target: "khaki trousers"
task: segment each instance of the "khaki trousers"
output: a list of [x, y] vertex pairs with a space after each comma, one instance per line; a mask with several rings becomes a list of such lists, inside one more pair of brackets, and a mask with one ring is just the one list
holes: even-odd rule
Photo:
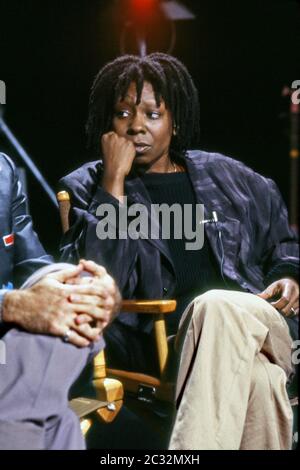
[[291, 348], [292, 342], [285, 319], [266, 301], [253, 294], [226, 290], [211, 290], [196, 298], [187, 308], [182, 317], [175, 343], [175, 349], [180, 356], [176, 392], [178, 409], [168, 449], [187, 450], [290, 449], [292, 444], [292, 428], [293, 416], [286, 390], [286, 381], [293, 371], [291, 360]]

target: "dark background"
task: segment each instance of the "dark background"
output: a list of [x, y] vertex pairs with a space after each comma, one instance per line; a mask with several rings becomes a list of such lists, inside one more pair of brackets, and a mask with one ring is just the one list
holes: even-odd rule
[[[203, 0], [182, 0], [197, 16], [196, 21], [177, 23], [177, 42], [173, 53], [186, 64], [194, 78], [200, 93], [202, 137], [202, 148], [225, 153], [246, 163], [259, 172], [271, 177], [277, 182], [287, 203], [289, 199], [289, 144], [288, 99], [281, 96], [282, 88], [300, 77], [300, 9], [297, 0], [223, 1]], [[51, 0], [0, 0], [0, 79], [6, 81], [7, 91], [5, 119], [55, 190], [58, 179], [80, 165], [86, 158], [84, 129], [89, 91], [94, 76], [103, 64], [119, 55], [119, 36], [125, 19], [127, 0]], [[55, 253], [60, 233], [58, 214], [47, 197], [32, 177], [28, 175], [30, 206], [36, 228], [46, 248]], [[150, 27], [149, 42], [154, 49], [164, 50], [169, 26], [163, 21]], [[6, 151], [18, 162], [15, 153], [0, 135], [0, 149]]]

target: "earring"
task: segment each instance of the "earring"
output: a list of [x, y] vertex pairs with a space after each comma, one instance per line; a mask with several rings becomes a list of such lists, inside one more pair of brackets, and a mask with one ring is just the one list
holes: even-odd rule
[[176, 136], [177, 134], [177, 129], [176, 125], [174, 125], [173, 130], [173, 136]]

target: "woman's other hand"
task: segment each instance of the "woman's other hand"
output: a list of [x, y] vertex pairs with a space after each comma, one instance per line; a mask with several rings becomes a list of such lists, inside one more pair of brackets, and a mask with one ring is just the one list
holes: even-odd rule
[[271, 305], [279, 311], [286, 316], [294, 316], [299, 314], [299, 284], [293, 279], [287, 277], [274, 282], [268, 286], [265, 290], [257, 295], [265, 300], [276, 299], [271, 302]]

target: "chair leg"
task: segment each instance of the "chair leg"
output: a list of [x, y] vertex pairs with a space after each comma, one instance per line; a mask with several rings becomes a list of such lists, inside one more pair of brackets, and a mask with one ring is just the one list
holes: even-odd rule
[[119, 400], [117, 401], [112, 403], [108, 403], [108, 404], [105, 408], [101, 408], [96, 411], [97, 416], [100, 420], [102, 422], [107, 423], [111, 423], [116, 417], [121, 409], [123, 405], [123, 400]]
[[90, 419], [83, 419], [80, 421], [80, 425], [83, 436], [87, 436], [86, 435], [90, 428], [92, 424], [92, 420]]
[[107, 406], [103, 408], [97, 409], [97, 416], [102, 422], [109, 423], [113, 421], [119, 412], [122, 406], [123, 402], [124, 391], [122, 383], [118, 380], [109, 378], [104, 378], [100, 379], [97, 379], [93, 381], [94, 386], [96, 390], [96, 395], [98, 400], [107, 402]]

